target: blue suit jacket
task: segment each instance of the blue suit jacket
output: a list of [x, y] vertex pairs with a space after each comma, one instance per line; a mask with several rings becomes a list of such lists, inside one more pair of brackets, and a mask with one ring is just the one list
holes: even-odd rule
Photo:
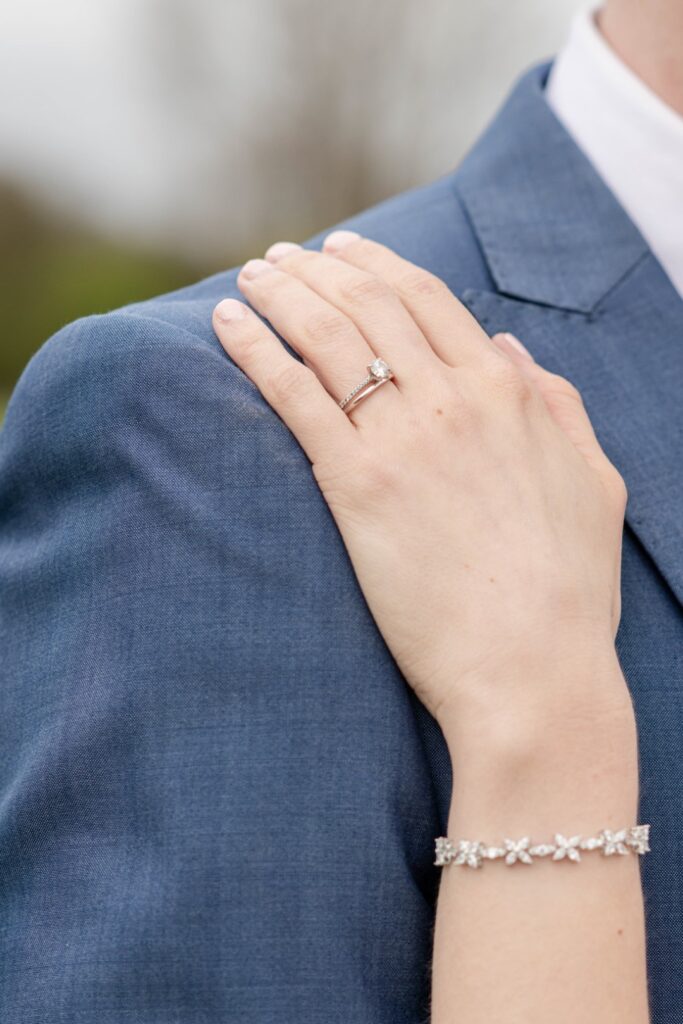
[[[28, 366], [9, 407], [0, 453], [1, 708], [0, 721], [0, 1019], [4, 1022], [339, 1024], [418, 1024], [426, 1015], [436, 875], [432, 839], [444, 831], [450, 784], [448, 759], [439, 729], [411, 695], [369, 614], [340, 536], [298, 444], [247, 377], [226, 357], [211, 331], [211, 310], [220, 297], [237, 294], [234, 270], [165, 297], [72, 324], [51, 339]], [[644, 861], [654, 1024], [683, 1021], [683, 809], [680, 760], [683, 752], [683, 499], [682, 462], [683, 303], [634, 226], [549, 110], [541, 93], [547, 68], [526, 74], [482, 140], [457, 171], [345, 222], [442, 277], [490, 332], [508, 328], [524, 339], [539, 361], [579, 385], [605, 450], [624, 475], [630, 491], [623, 569], [623, 620], [617, 644], [636, 705], [641, 740], [643, 820], [653, 823], [653, 851]]]

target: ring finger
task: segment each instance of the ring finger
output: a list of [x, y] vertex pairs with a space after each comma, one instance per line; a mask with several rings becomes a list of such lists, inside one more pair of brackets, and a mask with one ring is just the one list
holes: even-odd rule
[[[292, 347], [314, 371], [327, 391], [339, 402], [366, 376], [368, 365], [374, 361], [376, 354], [350, 318], [319, 296], [300, 280], [277, 269], [265, 260], [250, 260], [242, 269], [238, 277], [238, 286], [250, 303]], [[377, 389], [382, 393], [372, 397], [373, 418], [379, 410], [386, 416], [400, 399], [399, 390], [391, 380]], [[365, 407], [370, 405], [364, 401], [352, 412], [354, 422], [358, 423], [369, 415]]]

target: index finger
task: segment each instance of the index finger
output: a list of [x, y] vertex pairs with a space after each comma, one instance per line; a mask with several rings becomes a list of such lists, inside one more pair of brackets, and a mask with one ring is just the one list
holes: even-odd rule
[[277, 337], [247, 305], [233, 298], [226, 298], [217, 305], [213, 313], [213, 327], [224, 350], [250, 379], [296, 438], [314, 466], [318, 462], [349, 455], [356, 435], [356, 427], [323, 385], [313, 370], [290, 355]]
[[440, 358], [448, 365], [455, 366], [480, 362], [483, 357], [492, 353], [488, 336], [475, 319], [439, 277], [401, 257], [386, 246], [350, 231], [340, 230], [329, 234], [323, 244], [323, 251], [380, 277], [387, 282], [399, 297]]

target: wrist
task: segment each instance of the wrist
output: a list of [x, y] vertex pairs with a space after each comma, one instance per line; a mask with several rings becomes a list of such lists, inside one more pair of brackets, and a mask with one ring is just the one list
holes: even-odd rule
[[[632, 702], [614, 652], [582, 657], [549, 665], [541, 678], [519, 678], [511, 665], [511, 689], [494, 704], [485, 689], [479, 704], [457, 705], [458, 712], [440, 719], [453, 764], [452, 828], [480, 834], [531, 830], [542, 836], [564, 828], [578, 831], [636, 823], [638, 795], [638, 755], [636, 721]], [[587, 659], [593, 671], [587, 672]]]
[[607, 735], [611, 730], [620, 731], [633, 720], [633, 705], [612, 641], [588, 644], [579, 637], [573, 642], [566, 639], [562, 642], [525, 644], [502, 664], [494, 659], [457, 678], [448, 695], [434, 712], [452, 755], [462, 750], [476, 749], [486, 756], [515, 756], [542, 742], [552, 745], [566, 736], [581, 732], [585, 735]]
[[586, 835], [604, 827], [617, 829], [636, 823], [638, 812], [638, 759], [635, 725], [630, 724], [586, 736], [577, 734], [570, 741], [565, 734], [561, 743], [541, 741], [522, 749], [507, 747], [492, 754], [453, 758], [453, 784], [449, 825], [449, 836], [477, 836], [491, 840], [504, 835], [523, 835], [531, 833], [538, 841], [557, 832]]

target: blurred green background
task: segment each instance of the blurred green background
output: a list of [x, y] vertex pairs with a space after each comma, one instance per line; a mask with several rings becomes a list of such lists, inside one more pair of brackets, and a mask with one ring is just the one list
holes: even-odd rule
[[0, 416], [4, 412], [11, 390], [27, 362], [43, 341], [63, 325], [81, 316], [104, 311], [178, 287], [210, 271], [198, 261], [185, 260], [112, 241], [76, 223], [62, 219], [32, 203], [15, 187], [0, 184], [0, 222], [3, 227], [0, 243], [0, 304], [4, 342], [0, 350]]
[[514, 5], [485, 0], [475, 5], [462, 0], [344, 0], [108, 0], [15, 0], [0, 8], [0, 316], [0, 415], [22, 369], [41, 343], [68, 321], [168, 291], [258, 255], [275, 239], [302, 239], [385, 197], [441, 175], [455, 165], [497, 107], [520, 70], [557, 49], [581, 0], [518, 0]]

